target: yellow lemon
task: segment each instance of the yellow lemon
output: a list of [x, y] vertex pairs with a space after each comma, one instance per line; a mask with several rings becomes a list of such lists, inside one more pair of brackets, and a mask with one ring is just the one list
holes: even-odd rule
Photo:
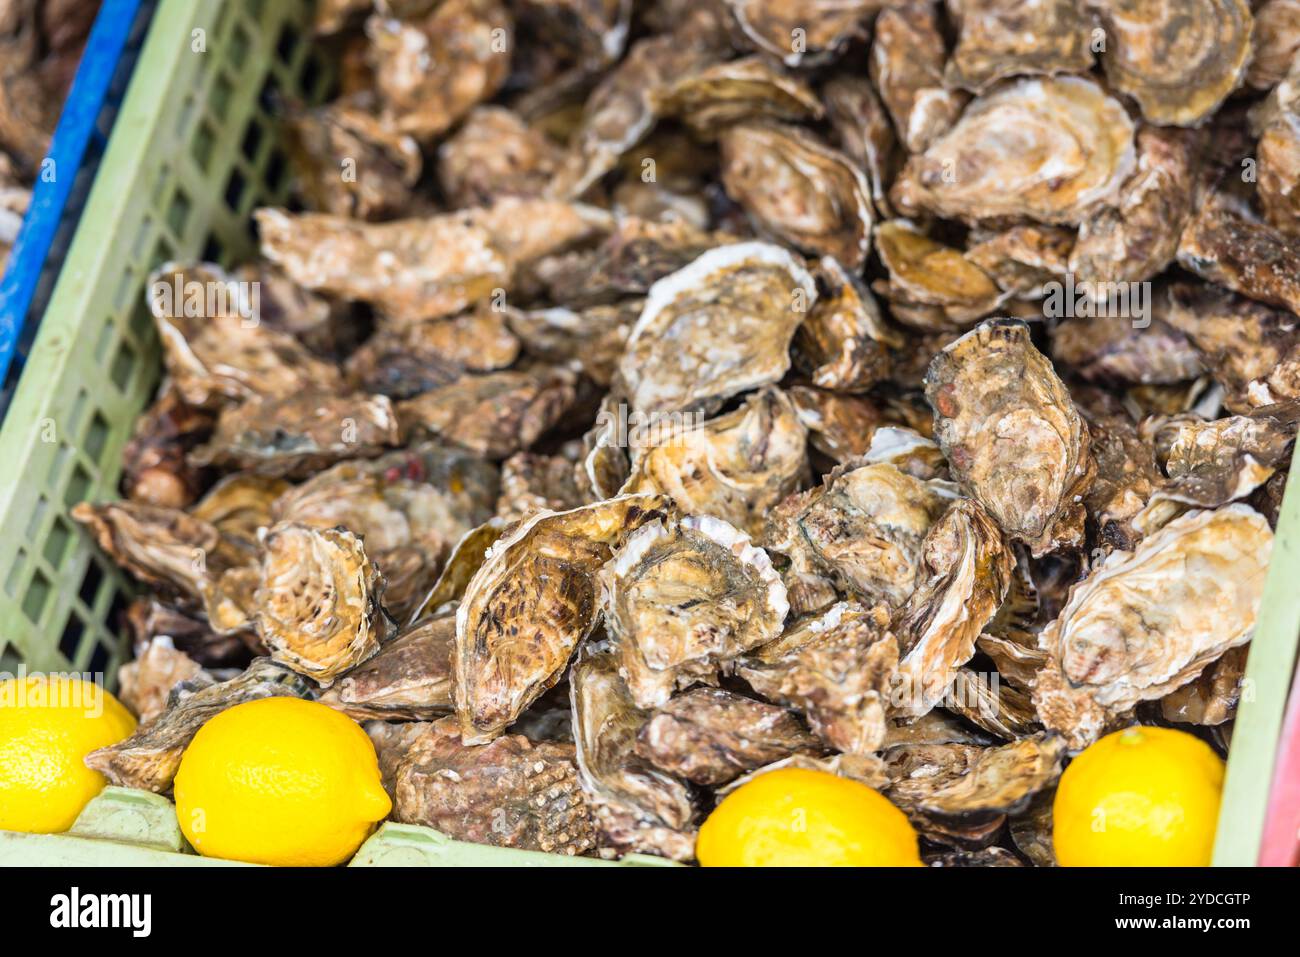
[[48, 834], [69, 829], [85, 805], [105, 787], [106, 778], [84, 765], [84, 757], [92, 751], [121, 741], [133, 732], [137, 722], [113, 695], [92, 682], [70, 677], [33, 675], [0, 681], [0, 829]]
[[391, 801], [382, 787], [375, 748], [357, 722], [320, 703], [287, 697], [271, 697], [241, 704], [222, 712], [206, 722], [185, 751], [175, 779], [175, 798], [181, 829], [194, 848], [206, 856], [285, 866], [332, 866], [348, 860], [373, 829], [391, 810]]
[[1224, 774], [1224, 763], [1205, 742], [1187, 733], [1166, 728], [1132, 727], [1105, 736], [1076, 757], [1061, 777], [1054, 803], [1053, 843], [1058, 861], [1062, 866], [1206, 866], [1210, 865]]
[[703, 866], [920, 866], [917, 835], [904, 814], [879, 793], [864, 784], [822, 771], [788, 768], [762, 774], [733, 791], [720, 803], [701, 826], [697, 843], [697, 858]]

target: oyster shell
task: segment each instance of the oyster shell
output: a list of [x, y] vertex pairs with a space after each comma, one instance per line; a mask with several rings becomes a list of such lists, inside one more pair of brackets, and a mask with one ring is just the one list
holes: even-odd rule
[[254, 565], [260, 558], [259, 529], [273, 524], [272, 512], [275, 501], [293, 486], [286, 480], [252, 473], [234, 473], [219, 480], [189, 511], [192, 516], [213, 526], [221, 535], [220, 551], [222, 555], [239, 556], [239, 565]]
[[1234, 718], [1237, 705], [1242, 695], [1248, 646], [1239, 646], [1229, 650], [1204, 670], [1197, 678], [1175, 690], [1161, 699], [1161, 713], [1166, 721], [1211, 726], [1221, 725]]
[[1097, 465], [1096, 477], [1084, 500], [1089, 516], [1096, 522], [1099, 547], [1132, 550], [1141, 536], [1134, 523], [1162, 482], [1151, 446], [1143, 440], [1126, 416], [1115, 414], [1104, 416], [1088, 416], [1091, 450]]
[[743, 123], [726, 129], [719, 136], [721, 179], [728, 195], [743, 207], [759, 230], [808, 254], [833, 257], [853, 271], [861, 268], [869, 251], [873, 212], [870, 187], [861, 171], [848, 158], [797, 127], [773, 123]]
[[779, 380], [790, 367], [789, 346], [796, 329], [818, 295], [814, 279], [788, 251], [771, 243], [749, 242], [715, 248], [651, 287], [645, 308], [632, 331], [619, 369], [634, 410], [648, 414], [715, 408], [727, 397]]
[[876, 0], [723, 0], [745, 40], [756, 48], [781, 60], [788, 66], [816, 65], [834, 56], [852, 39], [862, 35], [867, 18], [880, 6]]
[[890, 300], [894, 316], [901, 322], [927, 330], [942, 330], [960, 328], [990, 313], [1004, 298], [1002, 291], [990, 276], [956, 250], [929, 239], [908, 222], [897, 220], [881, 224], [876, 233], [877, 252], [889, 273], [889, 283], [878, 286], [878, 290]]
[[501, 495], [497, 504], [498, 517], [511, 521], [522, 519], [539, 510], [561, 511], [580, 506], [586, 501], [583, 490], [579, 486], [574, 462], [563, 456], [548, 456], [524, 452], [513, 456], [502, 464], [501, 477]]
[[537, 512], [492, 545], [468, 584], [457, 612], [454, 670], [455, 706], [466, 745], [487, 742], [500, 735], [532, 701], [558, 681], [574, 651], [596, 624], [598, 612], [597, 573], [621, 541], [638, 528], [665, 516], [668, 500], [656, 495], [628, 495], [562, 512]]
[[1175, 519], [1139, 544], [1132, 553], [1116, 551], [1071, 590], [1066, 606], [1040, 635], [1040, 646], [1051, 657], [1037, 677], [1033, 700], [1044, 725], [1065, 735], [1072, 748], [1081, 748], [1097, 739], [1110, 723], [1141, 701], [1158, 699], [1195, 678], [1209, 662], [1249, 640], [1262, 591], [1273, 536], [1266, 521], [1249, 507], [1237, 503], [1214, 511], [1193, 511]]
[[794, 342], [796, 363], [816, 387], [847, 392], [864, 392], [887, 376], [890, 364], [890, 349], [903, 346], [903, 338], [887, 326], [871, 293], [835, 259], [825, 256], [818, 265], [818, 277], [824, 291], [805, 321], [799, 326]]
[[1115, 90], [1134, 97], [1148, 121], [1159, 125], [1195, 126], [1205, 121], [1244, 80], [1252, 52], [1251, 39], [1253, 21], [1248, 0], [1088, 0], [1100, 16], [1108, 43], [1102, 62], [1109, 83]]
[[700, 785], [713, 786], [727, 783], [742, 774], [800, 751], [820, 751], [818, 743], [788, 710], [717, 688], [697, 688], [676, 697], [659, 707], [638, 731], [635, 753], [660, 770]]
[[1184, 420], [1173, 423], [1163, 466], [1171, 482], [1155, 492], [1153, 499], [1174, 501], [1202, 508], [1213, 508], [1244, 497], [1266, 482], [1278, 467], [1283, 467], [1289, 462], [1296, 435], [1297, 419], [1300, 415], [1300, 404], [1293, 401], [1281, 406], [1264, 407], [1246, 416], [1232, 416], [1208, 422]]
[[902, 158], [889, 116], [871, 84], [865, 77], [844, 74], [833, 77], [821, 90], [828, 119], [839, 148], [868, 175], [876, 211], [881, 216], [893, 215], [887, 194]]
[[160, 636], [150, 640], [144, 648], [137, 651], [136, 658], [120, 667], [118, 673], [119, 688], [118, 698], [145, 725], [164, 711], [171, 688], [182, 682], [192, 682], [204, 676], [211, 680], [211, 675], [185, 653], [176, 649], [170, 637]]
[[482, 844], [571, 855], [587, 853], [597, 842], [591, 811], [578, 784], [574, 745], [554, 742], [533, 742], [521, 735], [510, 734], [481, 746], [468, 746], [459, 735], [455, 719], [449, 718], [432, 723], [412, 734], [393, 771], [394, 817], [398, 821], [431, 827], [452, 838]]
[[877, 15], [869, 62], [872, 81], [891, 117], [899, 140], [910, 153], [921, 152], [952, 126], [970, 98], [965, 92], [944, 88], [945, 45], [937, 22], [937, 5], [929, 0], [917, 2], [888, 6]]
[[1053, 735], [1037, 735], [996, 748], [982, 748], [959, 744], [904, 746], [891, 749], [884, 754], [893, 782], [885, 794], [907, 812], [946, 818], [984, 818], [1022, 811], [1035, 794], [1055, 784], [1061, 773], [1066, 751], [1065, 741]]
[[1052, 357], [1086, 380], [1150, 384], [1174, 384], [1195, 378], [1204, 372], [1201, 353], [1193, 347], [1184, 334], [1158, 319], [1151, 319], [1145, 324], [1128, 316], [1073, 317], [1057, 325], [1052, 334]]
[[456, 133], [441, 144], [437, 154], [438, 181], [451, 206], [461, 208], [488, 205], [503, 196], [540, 197], [560, 164], [563, 150], [540, 130], [530, 126], [516, 114], [500, 106], [480, 106], [471, 111]]
[[710, 515], [755, 534], [760, 530], [769, 510], [795, 489], [806, 473], [805, 432], [789, 397], [776, 388], [767, 388], [749, 397], [739, 409], [689, 428], [676, 430], [648, 445], [638, 446], [632, 471], [622, 489], [624, 493], [656, 492], [668, 495], [685, 513]]
[[528, 353], [543, 362], [563, 366], [582, 373], [598, 385], [608, 388], [613, 379], [630, 333], [644, 306], [643, 300], [631, 300], [619, 304], [591, 306], [578, 311], [562, 307], [536, 310], [511, 310], [508, 315], [510, 326]]
[[1297, 51], [1300, 51], [1300, 0], [1265, 0], [1255, 6], [1252, 39], [1254, 50], [1248, 67], [1247, 82], [1256, 89], [1271, 89], [1285, 78]]
[[1027, 543], [1037, 557], [1062, 544], [1082, 542], [1083, 496], [1092, 477], [1088, 430], [1052, 366], [1031, 344], [1028, 328], [1022, 322], [990, 319], [945, 348], [932, 362], [926, 377], [926, 395], [935, 412], [935, 436], [949, 461], [953, 477], [976, 499], [1011, 538]]
[[788, 609], [785, 588], [764, 551], [754, 546], [745, 534], [724, 521], [708, 516], [688, 516], [675, 523], [649, 522], [630, 535], [600, 572], [601, 600], [607, 626], [619, 655], [620, 671], [638, 708], [663, 705], [675, 691], [697, 681], [714, 684], [724, 663], [778, 636]]
[[198, 497], [203, 484], [201, 471], [187, 462], [187, 453], [206, 437], [215, 421], [210, 412], [186, 405], [175, 388], [164, 388], [157, 400], [137, 419], [131, 438], [123, 452], [123, 475], [121, 486], [124, 497], [143, 504], [180, 509], [191, 505]]
[[285, 521], [270, 528], [265, 537], [260, 582], [255, 596], [257, 629], [274, 659], [327, 687], [339, 676], [375, 654], [388, 634], [388, 621], [380, 605], [383, 582], [355, 535], [343, 528], [321, 529]]
[[983, 92], [999, 80], [1018, 75], [1033, 74], [1086, 73], [1093, 65], [1092, 41], [1095, 24], [1086, 6], [1073, 0], [1049, 0], [1037, 3], [1024, 3], [1019, 0], [963, 0], [952, 5], [960, 35], [943, 74], [946, 85]]
[[824, 110], [811, 88], [797, 77], [782, 71], [760, 56], [751, 56], [707, 66], [682, 76], [671, 86], [659, 93], [658, 108], [663, 115], [679, 116], [697, 135], [707, 138], [734, 123], [759, 119], [798, 121], [821, 118]]
[[844, 464], [865, 454], [884, 416], [868, 397], [803, 386], [794, 386], [787, 393], [800, 420], [808, 431], [808, 439], [813, 449], [830, 459], [833, 464]]
[[494, 517], [466, 533], [454, 546], [432, 588], [412, 614], [410, 624], [414, 623], [424, 616], [433, 614], [461, 599], [470, 581], [486, 559], [486, 554], [492, 545], [512, 526], [500, 518]]
[[695, 836], [692, 827], [695, 811], [688, 786], [680, 779], [654, 766], [637, 752], [638, 736], [651, 714], [637, 708], [620, 674], [616, 655], [609, 650], [589, 649], [579, 656], [570, 673], [573, 724], [580, 780], [585, 794], [593, 805], [604, 843], [619, 851], [644, 851], [683, 861], [694, 856]]
[[455, 636], [455, 616], [444, 616], [410, 627], [386, 644], [371, 658], [342, 675], [318, 700], [341, 711], [356, 720], [375, 719], [419, 721], [452, 712], [451, 659]]
[[1257, 133], [1258, 184], [1257, 194], [1267, 220], [1273, 227], [1290, 236], [1300, 235], [1300, 192], [1296, 188], [1297, 177], [1300, 172], [1300, 68], [1292, 70], [1274, 89], [1267, 99], [1253, 110], [1250, 116], [1252, 131]]
[[[943, 702], [943, 706], [990, 733], [1004, 740], [1014, 741], [1031, 733], [1038, 727], [1037, 716], [1029, 692], [1008, 685], [1004, 687], [998, 674], [988, 675], [963, 667], [956, 670], [955, 677]], [[982, 651], [984, 646], [977, 641]]]
[[985, 272], [1004, 292], [1031, 299], [1043, 298], [1048, 293], [1047, 284], [1058, 281], [1069, 272], [1069, 257], [1076, 241], [1073, 233], [1064, 227], [1054, 227], [1026, 224], [999, 231], [979, 231], [971, 235], [964, 258]]
[[778, 638], [739, 660], [734, 670], [763, 698], [792, 707], [804, 714], [813, 732], [829, 747], [845, 753], [865, 755], [880, 749], [886, 735], [886, 711], [898, 661], [898, 642], [888, 629], [889, 613], [883, 605], [868, 609], [855, 603], [839, 602], [822, 615], [798, 622]]
[[1048, 78], [1028, 78], [1007, 82], [972, 102], [955, 125], [907, 163], [890, 193], [895, 207], [906, 216], [919, 209], [970, 222], [1025, 217], [1045, 223], [1079, 223], [1102, 204], [1111, 202], [1135, 167], [1134, 125], [1121, 105], [1090, 80], [1070, 75]]
[[214, 684], [202, 678], [194, 688], [183, 682], [172, 689], [165, 710], [152, 721], [140, 725], [130, 737], [116, 744], [90, 752], [85, 759], [87, 766], [103, 774], [114, 785], [162, 793], [170, 790], [184, 751], [203, 724], [220, 712], [248, 701], [277, 696], [306, 698], [309, 693], [310, 684], [288, 668], [261, 657], [253, 661], [245, 671], [231, 680]]
[[897, 685], [893, 703], [895, 712], [912, 716], [923, 715], [942, 700], [957, 677], [957, 669], [971, 659], [979, 632], [992, 620], [1010, 587], [1013, 561], [1000, 532], [984, 509], [971, 499], [958, 499], [930, 526], [919, 549], [918, 584], [898, 613], [895, 628], [901, 646]]
[[177, 510], [121, 501], [94, 505], [83, 501], [72, 508], [71, 517], [86, 526], [102, 550], [139, 581], [191, 601], [202, 597], [214, 574], [222, 570], [215, 565], [209, 570], [209, 559], [216, 557], [221, 534], [209, 523]]

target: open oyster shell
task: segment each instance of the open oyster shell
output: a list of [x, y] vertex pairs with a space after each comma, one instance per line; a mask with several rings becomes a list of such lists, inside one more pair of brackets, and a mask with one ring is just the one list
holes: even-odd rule
[[1111, 722], [1142, 701], [1160, 698], [1196, 677], [1207, 664], [1250, 638], [1264, 584], [1273, 535], [1265, 519], [1246, 505], [1234, 504], [1212, 511], [1193, 511], [1175, 519], [1140, 543], [1132, 553], [1116, 551], [1071, 590], [1066, 607], [1042, 632], [1039, 644], [1051, 658], [1038, 677], [1033, 698], [1043, 724], [1065, 735], [1072, 748], [1080, 749], [1098, 738]]
[[790, 367], [789, 346], [796, 329], [817, 300], [815, 279], [786, 249], [773, 244], [754, 242], [717, 247], [651, 287], [644, 310], [631, 334], [619, 369], [635, 411], [648, 414], [715, 408], [727, 397], [779, 380]]
[[1033, 347], [1026, 324], [1008, 320], [988, 320], [944, 349], [932, 362], [926, 377], [926, 394], [935, 413], [935, 436], [949, 461], [953, 477], [976, 499], [1011, 538], [1027, 543], [1038, 556], [1064, 543], [1078, 544], [1082, 539], [1083, 507], [1081, 497], [1092, 477], [1088, 430], [1050, 362]]
[[866, 608], [856, 603], [840, 602], [821, 615], [798, 622], [778, 638], [737, 661], [734, 673], [745, 680], [761, 697], [792, 707], [804, 714], [813, 732], [830, 748], [850, 754], [869, 754], [881, 748], [886, 732], [886, 714], [898, 661], [898, 642], [888, 628], [890, 615], [884, 605]]
[[575, 649], [594, 627], [598, 616], [597, 572], [629, 533], [666, 515], [667, 500], [657, 495], [628, 495], [562, 512], [537, 512], [492, 545], [467, 587], [457, 611], [454, 668], [455, 708], [466, 744], [484, 743], [500, 735], [534, 699], [558, 682]]
[[631, 474], [621, 490], [625, 493], [656, 492], [668, 495], [684, 513], [711, 515], [754, 534], [760, 530], [770, 509], [798, 487], [807, 470], [805, 448], [807, 434], [789, 398], [777, 388], [767, 388], [753, 395], [734, 411], [691, 427], [673, 431], [637, 448]]
[[955, 15], [959, 37], [944, 73], [945, 84], [982, 92], [999, 80], [1018, 75], [1034, 74], [1085, 73], [1094, 65], [1092, 47], [1094, 23], [1085, 5], [1072, 0], [1050, 0], [1026, 4], [1019, 0], [961, 0], [949, 4]]
[[318, 700], [341, 711], [356, 720], [374, 719], [420, 721], [452, 712], [451, 661], [455, 637], [455, 616], [445, 616], [423, 622], [407, 629], [382, 647], [374, 656], [342, 675]]
[[741, 774], [801, 751], [821, 751], [817, 741], [788, 710], [717, 688], [697, 688], [675, 697], [654, 711], [637, 735], [636, 753], [661, 770], [700, 785], [713, 786], [727, 783]]
[[245, 702], [275, 696], [308, 697], [310, 684], [300, 676], [282, 665], [263, 658], [254, 660], [244, 672], [229, 681], [213, 684], [207, 679], [200, 679], [195, 689], [184, 683], [173, 687], [164, 711], [151, 721], [140, 725], [132, 736], [114, 745], [91, 752], [85, 759], [87, 766], [105, 775], [112, 784], [163, 793], [170, 790], [184, 751], [203, 724], [220, 712]]
[[[1045, 223], [1079, 223], [1101, 204], [1112, 201], [1135, 166], [1134, 125], [1121, 105], [1088, 78], [1063, 76], [1011, 80], [973, 101], [954, 126], [908, 162], [890, 194], [896, 208], [906, 216], [919, 209], [970, 222], [1026, 217]], [[1015, 146], [1009, 150], [1008, 137], [1014, 137]]]
[[1231, 92], [1243, 83], [1252, 52], [1251, 39], [1253, 21], [1248, 0], [1089, 0], [1089, 5], [1098, 12], [1108, 41], [1102, 60], [1108, 81], [1115, 90], [1134, 97], [1147, 120], [1158, 125], [1197, 126], [1210, 116]]
[[389, 632], [389, 623], [380, 605], [384, 581], [367, 556], [358, 538], [344, 528], [321, 529], [286, 521], [273, 526], [265, 536], [260, 582], [255, 596], [257, 629], [274, 659], [328, 687], [338, 676], [375, 654]]
[[723, 664], [779, 635], [788, 607], [785, 588], [765, 552], [734, 526], [712, 516], [688, 516], [675, 523], [650, 522], [631, 534], [600, 572], [601, 598], [607, 626], [619, 655], [620, 671], [638, 708], [663, 705], [676, 690], [698, 681], [714, 685]]

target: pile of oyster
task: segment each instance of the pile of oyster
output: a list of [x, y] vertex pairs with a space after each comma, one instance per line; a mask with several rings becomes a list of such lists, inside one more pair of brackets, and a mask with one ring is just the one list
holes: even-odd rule
[[57, 173], [47, 165], [46, 152], [59, 116], [60, 106], [71, 84], [84, 45], [99, 6], [97, 0], [0, 0], [0, 274], [3, 272], [31, 197], [32, 184], [40, 177], [51, 178]]
[[875, 786], [913, 820], [932, 864], [1052, 864], [1050, 800], [1065, 762], [1104, 733], [1133, 723], [1176, 724], [1227, 750], [1300, 410], [1300, 9], [1293, 0], [1093, 0], [905, 2], [462, 0], [321, 3], [319, 36], [340, 65], [339, 98], [321, 107], [285, 106], [303, 211], [259, 209], [260, 259], [231, 274], [204, 263], [168, 264], [150, 287], [167, 377], [125, 453], [122, 502], [79, 506], [75, 514], [145, 589], [127, 614], [138, 657], [121, 674], [125, 697], [145, 720], [134, 737], [89, 759], [115, 782], [166, 793], [183, 747], [211, 714], [267, 694], [310, 696], [366, 723], [400, 821], [429, 825], [459, 839], [569, 854], [649, 853], [690, 861], [699, 822], [729, 790], [778, 766], [818, 768]]

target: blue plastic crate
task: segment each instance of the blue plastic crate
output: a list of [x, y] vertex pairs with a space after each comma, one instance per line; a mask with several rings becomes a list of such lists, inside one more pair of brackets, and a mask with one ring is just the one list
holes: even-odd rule
[[0, 285], [0, 410], [2, 418], [77, 225], [156, 4], [158, 0], [103, 0], [57, 125], [45, 163], [52, 175], [40, 175]]

